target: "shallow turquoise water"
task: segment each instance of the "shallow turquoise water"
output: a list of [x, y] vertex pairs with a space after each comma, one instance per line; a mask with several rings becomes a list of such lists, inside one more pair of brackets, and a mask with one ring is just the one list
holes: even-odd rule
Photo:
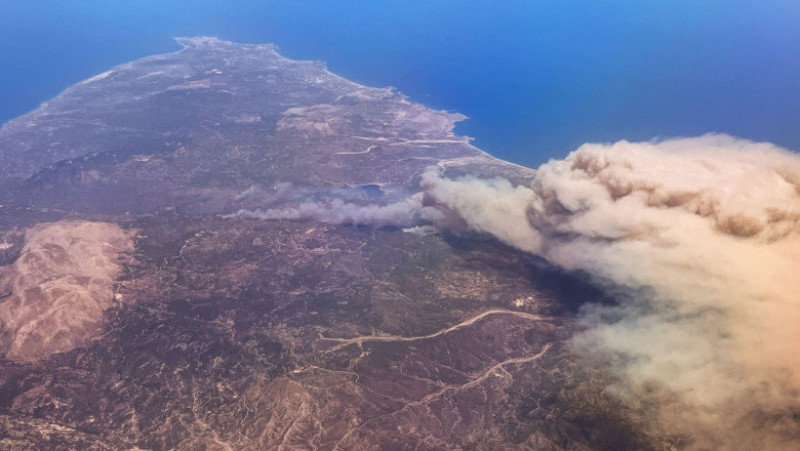
[[644, 1], [640, 2], [544, 0], [490, 2], [469, 0], [325, 1], [296, 0], [268, 1], [83, 1], [0, 0], [0, 122], [24, 113], [71, 84], [129, 59], [177, 49], [170, 36], [211, 35], [242, 42], [276, 42], [288, 58], [325, 60], [335, 73], [371, 86], [394, 85], [414, 99], [436, 108], [458, 111], [472, 118], [458, 126], [458, 132], [476, 137], [477, 145], [503, 158], [531, 166], [563, 155], [585, 141], [644, 140], [657, 136], [693, 135], [715, 131], [800, 148], [800, 1]]

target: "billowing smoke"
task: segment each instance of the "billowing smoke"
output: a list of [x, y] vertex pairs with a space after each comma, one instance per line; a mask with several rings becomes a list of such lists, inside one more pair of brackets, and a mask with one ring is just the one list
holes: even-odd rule
[[489, 233], [508, 244], [540, 255], [565, 269], [585, 271], [620, 295], [620, 305], [586, 307], [583, 317], [591, 327], [572, 341], [572, 349], [582, 355], [611, 362], [620, 382], [611, 387], [622, 399], [656, 405], [659, 426], [665, 433], [686, 435], [692, 449], [800, 449], [800, 156], [770, 145], [719, 135], [644, 143], [586, 144], [561, 161], [551, 161], [540, 168], [532, 187], [513, 187], [507, 180], [445, 179], [432, 169], [422, 177], [426, 201], [444, 212], [441, 221], [462, 223], [474, 230]]
[[259, 210], [240, 210], [234, 216], [271, 220], [287, 219], [292, 220], [310, 219], [331, 224], [373, 225], [374, 226], [396, 226], [400, 227], [414, 225], [425, 219], [436, 218], [438, 213], [435, 209], [423, 207], [421, 192], [394, 203], [383, 205], [368, 204], [364, 205], [348, 202], [338, 198], [326, 203], [318, 202], [303, 202], [296, 207]]

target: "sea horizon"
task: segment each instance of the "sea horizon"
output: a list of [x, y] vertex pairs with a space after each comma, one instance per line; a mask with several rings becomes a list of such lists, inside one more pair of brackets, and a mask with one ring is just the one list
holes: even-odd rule
[[456, 133], [474, 138], [473, 144], [497, 157], [531, 167], [565, 155], [585, 142], [647, 141], [654, 138], [723, 133], [800, 150], [800, 91], [794, 85], [800, 74], [800, 32], [792, 25], [800, 16], [800, 8], [786, 2], [765, 3], [735, 2], [738, 7], [725, 8], [718, 0], [698, 5], [677, 5], [659, 0], [645, 7], [610, 1], [604, 8], [583, 0], [561, 4], [513, 2], [492, 7], [471, 1], [461, 6], [450, 0], [434, 4], [391, 2], [370, 6], [322, 2], [313, 7], [281, 2], [244, 2], [233, 9], [208, 0], [191, 9], [182, 2], [161, 5], [148, 1], [142, 8], [91, 1], [75, 5], [37, 0], [23, 3], [3, 2], [0, 18], [0, 124], [27, 113], [71, 85], [130, 60], [180, 49], [173, 37], [207, 35], [239, 43], [274, 43], [288, 59], [324, 61], [332, 73], [371, 87], [394, 87], [414, 101], [435, 109], [460, 113], [470, 118], [457, 124]]

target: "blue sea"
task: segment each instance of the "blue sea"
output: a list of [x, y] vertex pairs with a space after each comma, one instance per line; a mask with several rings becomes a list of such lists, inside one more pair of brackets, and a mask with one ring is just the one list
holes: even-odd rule
[[594, 141], [645, 140], [657, 137], [722, 132], [800, 150], [800, 7], [799, 1], [675, 0], [623, 1], [585, 0], [507, 0], [495, 2], [468, 0], [320, 0], [228, 1], [0, 0], [0, 123], [31, 110], [70, 85], [120, 63], [146, 55], [177, 50], [172, 36], [209, 35], [240, 42], [275, 42], [287, 58], [325, 60], [332, 71], [362, 84], [396, 87], [412, 99], [435, 108], [461, 112], [471, 118], [457, 127], [457, 133], [474, 136], [476, 145], [504, 159], [531, 166], [563, 156], [582, 143]]

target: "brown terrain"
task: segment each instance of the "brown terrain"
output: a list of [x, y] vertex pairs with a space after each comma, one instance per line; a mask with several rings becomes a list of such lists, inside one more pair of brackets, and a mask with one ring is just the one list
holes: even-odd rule
[[452, 132], [461, 115], [429, 109], [390, 89], [367, 88], [329, 73], [322, 63], [287, 60], [270, 45], [241, 45], [209, 38], [187, 38], [180, 51], [127, 63], [72, 87], [34, 111], [4, 125], [0, 133], [0, 353], [0, 449], [161, 450], [316, 450], [425, 449], [636, 450], [665, 448], [665, 440], [646, 431], [647, 410], [625, 407], [604, 390], [609, 375], [572, 355], [565, 341], [581, 328], [574, 314], [580, 304], [608, 300], [578, 275], [563, 273], [535, 257], [459, 227], [434, 227], [428, 217], [448, 213], [428, 204], [421, 194], [420, 177], [431, 166], [447, 177], [471, 174], [529, 184], [535, 171], [492, 158]]

